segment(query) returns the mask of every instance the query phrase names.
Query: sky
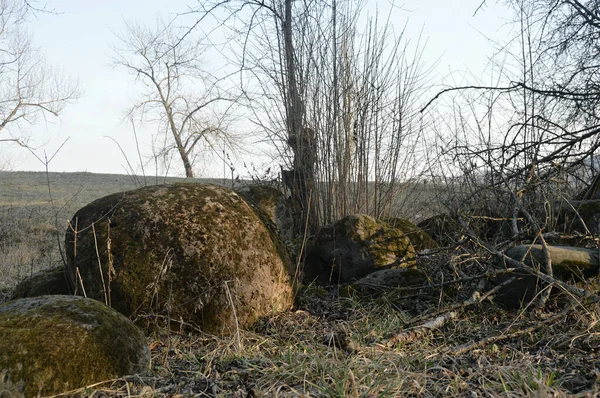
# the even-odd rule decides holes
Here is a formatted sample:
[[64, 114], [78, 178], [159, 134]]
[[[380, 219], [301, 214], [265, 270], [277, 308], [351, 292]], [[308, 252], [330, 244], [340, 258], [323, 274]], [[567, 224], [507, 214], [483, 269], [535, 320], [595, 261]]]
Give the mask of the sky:
[[[29, 22], [29, 28], [33, 35], [35, 44], [43, 50], [49, 63], [78, 81], [83, 95], [75, 103], [68, 106], [59, 118], [40, 123], [32, 127], [32, 144], [38, 157], [51, 156], [60, 148], [48, 165], [49, 171], [62, 172], [127, 173], [127, 162], [116, 142], [131, 157], [130, 162], [137, 164], [137, 153], [131, 127], [126, 121], [126, 111], [132, 106], [138, 87], [129, 73], [112, 65], [111, 59], [116, 41], [114, 33], [122, 30], [124, 20], [153, 24], [159, 16], [167, 19], [193, 6], [196, 0], [110, 0], [100, 1], [78, 0], [46, 0], [47, 8], [54, 10], [56, 14], [39, 14]], [[408, 23], [407, 34], [416, 40], [420, 33], [426, 42], [424, 61], [430, 65], [437, 65], [434, 72], [438, 79], [465, 84], [464, 76], [481, 75], [494, 49], [489, 40], [500, 40], [505, 33], [508, 14], [505, 9], [494, 0], [487, 0], [486, 7], [474, 14], [482, 0], [404, 0], [393, 12], [390, 19], [400, 28]], [[11, 170], [44, 171], [46, 165], [26, 150], [4, 143], [0, 148], [0, 165]], [[138, 133], [142, 154], [150, 155], [151, 127], [138, 126]], [[223, 177], [223, 164], [218, 161], [213, 164], [202, 166], [198, 177]], [[369, 0], [368, 6], [374, 8], [376, 3]], [[387, 3], [383, 2], [378, 7], [385, 9]]]

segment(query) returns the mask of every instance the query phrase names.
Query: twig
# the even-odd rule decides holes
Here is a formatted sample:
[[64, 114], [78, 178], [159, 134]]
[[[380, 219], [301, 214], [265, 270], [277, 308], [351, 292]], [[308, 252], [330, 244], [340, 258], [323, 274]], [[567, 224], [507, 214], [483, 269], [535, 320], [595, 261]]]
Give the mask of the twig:
[[409, 324], [419, 322], [449, 311], [464, 309], [472, 305], [477, 304], [482, 302], [486, 299], [494, 294], [504, 286], [513, 282], [517, 277], [511, 277], [496, 286], [483, 294], [478, 293], [480, 292], [475, 291], [470, 298], [461, 303], [457, 303], [443, 308], [433, 313], [424, 315], [414, 318], [409, 321]]
[[457, 316], [457, 312], [451, 311], [443, 314], [423, 324], [400, 333], [387, 340], [384, 344], [388, 348], [390, 348], [401, 342], [409, 342], [420, 338], [432, 330], [438, 329]]
[[106, 306], [110, 306], [107, 293], [107, 288], [105, 282], [104, 274], [103, 273], [102, 264], [99, 251], [97, 237], [94, 224], [93, 222], [91, 226], [92, 227], [92, 231], [94, 239], [94, 244], [97, 258], [99, 271], [101, 279], [103, 290], [105, 302]]
[[224, 281], [224, 285], [226, 290], [227, 296], [231, 306], [234, 318], [235, 324], [235, 329], [236, 345], [239, 352], [242, 348], [241, 345], [240, 332], [238, 320], [235, 306], [232, 297], [230, 290], [228, 286], [228, 281]]
[[493, 336], [488, 337], [473, 343], [464, 344], [454, 349], [452, 353], [455, 355], [460, 355], [478, 347], [491, 343], [524, 335], [540, 328], [564, 317], [570, 312], [576, 308], [575, 303], [557, 314], [527, 328], [516, 331], [512, 333]]
[[401, 292], [417, 290], [441, 288], [452, 285], [486, 278], [488, 279], [495, 276], [510, 273], [516, 271], [518, 268], [507, 268], [505, 269], [496, 269], [488, 271], [484, 273], [473, 276], [468, 276], [434, 284], [426, 284], [415, 286], [410, 286], [402, 287], [381, 285], [373, 283], [369, 283], [361, 282], [359, 286], [377, 289], [393, 291], [394, 292]]
[[[444, 308], [436, 313], [427, 315], [428, 318], [436, 317], [423, 324], [399, 333], [387, 340], [384, 344], [386, 347], [390, 348], [400, 342], [409, 342], [421, 338], [427, 333], [435, 329], [438, 329], [457, 316], [458, 310], [462, 310], [468, 307], [481, 302], [495, 293], [503, 286], [510, 283], [517, 278], [513, 276], [482, 295], [479, 292], [475, 291], [470, 298], [461, 303], [455, 304]], [[411, 324], [424, 318], [419, 316], [416, 320], [412, 320]]]

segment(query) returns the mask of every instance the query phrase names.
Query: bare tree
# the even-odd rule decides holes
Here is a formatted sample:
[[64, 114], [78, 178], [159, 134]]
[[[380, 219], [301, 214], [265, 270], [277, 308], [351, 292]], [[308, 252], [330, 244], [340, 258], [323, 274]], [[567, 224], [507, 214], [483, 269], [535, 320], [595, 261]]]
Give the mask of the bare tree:
[[[558, 230], [564, 200], [598, 198], [600, 179], [597, 159], [600, 146], [600, 65], [597, 61], [600, 56], [600, 17], [598, 0], [505, 0], [506, 5], [513, 9], [514, 21], [508, 41], [500, 43], [486, 82], [475, 80], [469, 86], [453, 86], [441, 91], [424, 108], [424, 113], [437, 122], [442, 150], [436, 152], [441, 167], [454, 170], [460, 181], [456, 204], [468, 212], [482, 212], [486, 215], [512, 218], [513, 237], [527, 226], [518, 227], [517, 216], [534, 215], [523, 218], [534, 232]], [[444, 111], [444, 117], [440, 117], [440, 109]]]
[[[351, 213], [361, 212], [385, 217], [395, 210], [391, 204], [398, 189], [418, 167], [405, 167], [416, 160], [416, 144], [419, 133], [418, 114], [414, 109], [421, 89], [426, 87], [426, 70], [420, 62], [420, 45], [409, 46], [403, 32], [395, 33], [389, 21], [380, 24], [376, 17], [365, 20], [365, 29], [358, 28], [362, 13], [361, 2], [347, 1], [232, 0], [219, 3], [228, 10], [222, 24], [230, 29], [237, 64], [240, 68], [240, 85], [252, 104], [253, 120], [277, 149], [282, 167], [282, 177], [298, 210], [298, 232], [313, 231], [319, 226]], [[214, 6], [203, 4], [205, 12]]]
[[[503, 43], [499, 54], [506, 62], [498, 68], [498, 79], [490, 83], [448, 88], [433, 99], [438, 101], [442, 94], [471, 92], [470, 98], [493, 98], [493, 108], [496, 121], [494, 136], [490, 135], [485, 146], [476, 149], [472, 144], [470, 152], [465, 144], [457, 146], [472, 158], [489, 165], [492, 161], [496, 170], [501, 170], [503, 175], [499, 181], [515, 180], [523, 182], [540, 180], [532, 179], [533, 174], [548, 180], [562, 173], [569, 173], [586, 164], [593, 164], [600, 142], [600, 65], [597, 61], [600, 57], [600, 17], [598, 0], [506, 0], [507, 5], [514, 9], [516, 33], [508, 43]], [[483, 106], [481, 101], [476, 113], [490, 115], [491, 108]], [[600, 176], [590, 187], [587, 197], [600, 186]]]
[[165, 22], [158, 20], [155, 27], [149, 27], [134, 23], [126, 23], [124, 31], [118, 38], [119, 42], [115, 50], [114, 64], [130, 71], [145, 89], [140, 100], [134, 104], [129, 113], [130, 117], [137, 116], [148, 121], [158, 123], [159, 135], [155, 142], [160, 142], [161, 156], [167, 157], [173, 150], [177, 153], [183, 165], [186, 177], [194, 177], [194, 165], [196, 156], [200, 156], [202, 146], [215, 153], [222, 151], [224, 145], [232, 149], [236, 148], [236, 136], [227, 128], [230, 121], [228, 113], [237, 100], [219, 87], [219, 77], [207, 72], [200, 61], [207, 50], [207, 45], [189, 32], [187, 28], [176, 27], [175, 21]]
[[27, 18], [30, 13], [44, 11], [33, 9], [30, 3], [20, 0], [0, 0], [0, 142], [12, 142], [24, 147], [28, 146], [30, 136], [25, 127], [36, 123], [39, 118], [58, 117], [66, 105], [74, 101], [79, 95], [77, 84], [70, 80], [65, 78], [58, 72], [47, 66], [42, 52], [33, 45], [30, 35], [27, 31]]

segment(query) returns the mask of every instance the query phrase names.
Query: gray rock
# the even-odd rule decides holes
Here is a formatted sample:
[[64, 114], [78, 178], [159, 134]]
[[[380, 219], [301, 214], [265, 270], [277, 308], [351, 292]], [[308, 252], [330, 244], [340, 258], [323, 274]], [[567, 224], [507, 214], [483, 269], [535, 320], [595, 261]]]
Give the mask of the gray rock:
[[[552, 263], [553, 275], [560, 280], [573, 283], [584, 282], [588, 279], [598, 275], [600, 268], [599, 255], [598, 250], [567, 246], [548, 246], [548, 253]], [[544, 285], [537, 277], [525, 271], [520, 270], [493, 278], [491, 282], [496, 285], [501, 283], [514, 276], [517, 280], [501, 288], [495, 297], [496, 301], [508, 308], [517, 308], [531, 301]], [[542, 272], [546, 273], [546, 264], [543, 250], [541, 245], [520, 245], [507, 250], [505, 254], [510, 257]], [[581, 287], [585, 288], [587, 284], [583, 283]]]
[[65, 267], [59, 267], [42, 270], [20, 281], [13, 290], [11, 295], [11, 299], [15, 299], [29, 297], [34, 297], [44, 295], [67, 295], [71, 294], [70, 287], [65, 272]]
[[382, 287], [387, 288], [410, 287], [424, 285], [428, 280], [427, 276], [422, 270], [411, 268], [402, 268], [398, 269], [389, 269], [376, 271], [362, 278], [356, 282], [356, 287], [371, 288], [375, 288]]

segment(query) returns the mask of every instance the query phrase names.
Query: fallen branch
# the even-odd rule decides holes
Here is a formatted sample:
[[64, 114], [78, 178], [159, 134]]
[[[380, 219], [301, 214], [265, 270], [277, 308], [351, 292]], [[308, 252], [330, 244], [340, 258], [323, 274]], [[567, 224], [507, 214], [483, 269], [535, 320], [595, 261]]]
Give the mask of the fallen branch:
[[496, 276], [509, 273], [517, 270], [517, 268], [507, 268], [505, 269], [496, 269], [488, 271], [484, 273], [473, 276], [467, 276], [462, 278], [454, 279], [445, 282], [403, 287], [390, 286], [386, 286], [373, 283], [366, 283], [362, 282], [357, 286], [376, 289], [387, 290], [396, 292], [415, 291], [413, 290], [432, 289], [441, 288], [452, 285], [462, 283], [488, 278], [488, 279]]
[[517, 277], [511, 277], [501, 283], [497, 285], [492, 289], [482, 294], [476, 291], [472, 295], [470, 298], [461, 303], [456, 303], [445, 307], [433, 313], [427, 314], [420, 316], [414, 318], [409, 321], [409, 324], [416, 323], [449, 311], [457, 310], [461, 310], [466, 308], [472, 305], [477, 304], [482, 302], [486, 299], [494, 294], [504, 286], [514, 281]]
[[439, 329], [452, 319], [456, 318], [458, 312], [451, 311], [443, 314], [426, 323], [403, 332], [396, 335], [386, 341], [384, 345], [388, 348], [392, 348], [396, 343], [413, 341], [422, 337], [432, 330]]
[[452, 351], [452, 355], [460, 355], [478, 347], [480, 347], [490, 343], [521, 336], [534, 331], [555, 321], [565, 317], [570, 312], [575, 309], [577, 305], [575, 304], [568, 307], [559, 313], [552, 316], [527, 328], [516, 331], [512, 333], [493, 336], [488, 337], [473, 343], [463, 344]]
[[510, 266], [524, 270], [549, 284], [557, 286], [575, 296], [586, 299], [591, 303], [596, 303], [600, 302], [600, 296], [597, 295], [588, 291], [566, 283], [546, 274], [510, 257], [496, 249], [494, 246], [482, 240], [471, 230], [459, 215], [457, 218], [461, 226], [470, 237], [478, 244], [486, 249], [492, 254], [501, 259]]
[[[433, 330], [438, 329], [457, 316], [458, 312], [453, 310], [461, 310], [473, 305], [481, 302], [492, 295], [503, 286], [514, 281], [517, 277], [512, 277], [482, 295], [478, 291], [474, 292], [470, 298], [461, 303], [449, 306], [433, 314], [427, 314], [428, 318], [436, 317], [423, 324], [409, 329], [393, 336], [384, 343], [386, 347], [390, 348], [400, 342], [406, 342], [413, 341], [422, 337], [429, 332]], [[417, 321], [423, 317], [416, 317]]]

